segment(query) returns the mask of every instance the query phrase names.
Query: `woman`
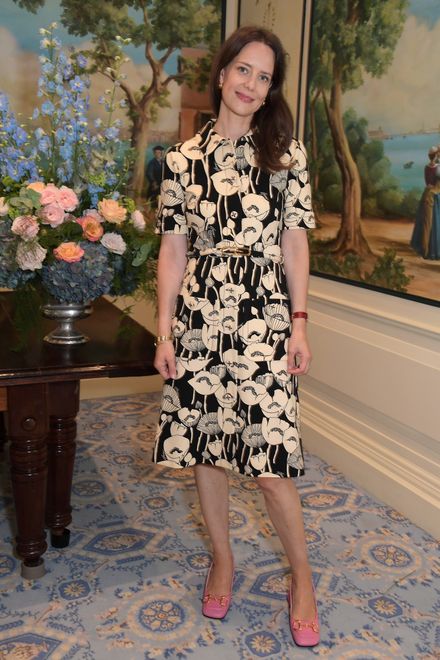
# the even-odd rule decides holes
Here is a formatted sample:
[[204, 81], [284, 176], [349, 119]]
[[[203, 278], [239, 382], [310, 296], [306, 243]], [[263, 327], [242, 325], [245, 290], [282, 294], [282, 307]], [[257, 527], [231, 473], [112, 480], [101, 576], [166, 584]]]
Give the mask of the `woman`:
[[431, 185], [427, 185], [423, 193], [417, 209], [414, 227], [410, 243], [411, 247], [426, 260], [436, 260], [440, 259], [440, 165], [436, 165]]
[[211, 95], [217, 119], [208, 123], [195, 137], [169, 150], [165, 159], [157, 231], [163, 234], [158, 264], [158, 332], [155, 366], [165, 380], [162, 407], [154, 453], [154, 462], [176, 468], [193, 466], [202, 512], [212, 544], [213, 558], [204, 586], [203, 615], [223, 619], [231, 601], [234, 568], [228, 529], [228, 481], [225, 468], [255, 478], [263, 493], [269, 514], [282, 543], [293, 572], [288, 597], [292, 635], [297, 645], [312, 646], [319, 642], [319, 627], [299, 497], [291, 477], [303, 475], [303, 458], [299, 431], [297, 377], [307, 372], [312, 358], [306, 336], [306, 305], [309, 263], [306, 229], [314, 226], [305, 151], [301, 143], [293, 139], [293, 119], [282, 93], [285, 71], [285, 55], [278, 37], [262, 28], [244, 27], [234, 32], [221, 48], [212, 68]]

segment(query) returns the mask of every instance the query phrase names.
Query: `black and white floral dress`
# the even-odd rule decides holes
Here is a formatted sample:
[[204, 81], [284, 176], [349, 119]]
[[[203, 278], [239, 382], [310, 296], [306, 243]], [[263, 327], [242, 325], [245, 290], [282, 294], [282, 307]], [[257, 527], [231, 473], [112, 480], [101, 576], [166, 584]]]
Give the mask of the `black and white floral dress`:
[[285, 157], [286, 169], [270, 175], [256, 166], [252, 131], [235, 141], [218, 136], [210, 121], [195, 137], [170, 149], [166, 154], [156, 232], [164, 234], [188, 234], [188, 260], [172, 323], [177, 363], [177, 378], [165, 381], [153, 457], [154, 462], [179, 469], [201, 463], [223, 467], [252, 477], [295, 477], [304, 473], [304, 466], [300, 435], [297, 379], [287, 373], [287, 347], [291, 329], [289, 299], [280, 244], [281, 231], [314, 228], [306, 154], [302, 144], [294, 139]]

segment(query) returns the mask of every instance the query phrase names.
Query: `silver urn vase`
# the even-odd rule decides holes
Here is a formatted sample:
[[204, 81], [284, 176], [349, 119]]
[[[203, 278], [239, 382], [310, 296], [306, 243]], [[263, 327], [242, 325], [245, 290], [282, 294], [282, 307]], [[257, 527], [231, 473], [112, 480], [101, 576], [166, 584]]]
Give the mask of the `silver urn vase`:
[[59, 324], [56, 328], [44, 337], [44, 341], [52, 344], [67, 345], [72, 345], [83, 344], [90, 339], [74, 326], [76, 321], [87, 317], [92, 313], [93, 309], [92, 305], [88, 303], [79, 304], [75, 303], [61, 303], [53, 302], [42, 305], [42, 313], [44, 317], [58, 322]]

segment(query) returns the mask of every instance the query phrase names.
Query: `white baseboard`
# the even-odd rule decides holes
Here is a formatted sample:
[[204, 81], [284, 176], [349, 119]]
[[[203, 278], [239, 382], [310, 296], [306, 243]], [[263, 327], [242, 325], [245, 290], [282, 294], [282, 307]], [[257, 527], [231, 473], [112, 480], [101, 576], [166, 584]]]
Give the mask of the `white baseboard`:
[[393, 507], [436, 538], [440, 538], [440, 466], [432, 439], [422, 435], [413, 429], [401, 427], [395, 421], [380, 414], [345, 396], [308, 378], [303, 381], [301, 390], [302, 424], [305, 448], [339, 469], [349, 478], [379, 499]]

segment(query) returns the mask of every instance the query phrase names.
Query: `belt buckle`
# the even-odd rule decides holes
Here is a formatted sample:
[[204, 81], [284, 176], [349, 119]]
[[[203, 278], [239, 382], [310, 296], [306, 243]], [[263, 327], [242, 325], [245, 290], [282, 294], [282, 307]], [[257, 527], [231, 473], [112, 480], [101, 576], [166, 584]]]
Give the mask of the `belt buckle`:
[[234, 245], [230, 246], [221, 246], [217, 248], [221, 253], [225, 255], [242, 256], [250, 256], [251, 252], [250, 246], [237, 246]]

